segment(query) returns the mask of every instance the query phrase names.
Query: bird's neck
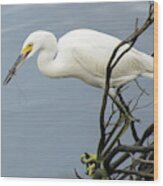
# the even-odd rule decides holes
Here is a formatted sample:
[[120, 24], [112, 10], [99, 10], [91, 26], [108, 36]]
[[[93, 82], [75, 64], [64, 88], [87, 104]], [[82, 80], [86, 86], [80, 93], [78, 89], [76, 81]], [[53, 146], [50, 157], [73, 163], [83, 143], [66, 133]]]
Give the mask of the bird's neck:
[[57, 48], [56, 50], [50, 49], [41, 49], [38, 56], [38, 62], [37, 60], [39, 70], [40, 70], [42, 74], [48, 77], [53, 78], [63, 78], [68, 76], [67, 69], [66, 65], [61, 61], [63, 60], [58, 60], [57, 52]]

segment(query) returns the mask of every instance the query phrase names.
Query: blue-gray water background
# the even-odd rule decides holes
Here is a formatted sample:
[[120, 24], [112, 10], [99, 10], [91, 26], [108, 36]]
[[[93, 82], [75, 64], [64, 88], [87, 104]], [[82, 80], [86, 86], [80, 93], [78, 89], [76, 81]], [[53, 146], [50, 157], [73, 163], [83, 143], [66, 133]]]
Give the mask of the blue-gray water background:
[[[97, 148], [99, 137], [99, 113], [103, 91], [89, 86], [79, 80], [73, 79], [51, 80], [41, 75], [37, 68], [36, 60], [38, 56], [35, 56], [24, 65], [7, 87], [2, 87], [2, 176], [45, 177], [75, 178], [74, 171], [76, 167], [80, 174], [85, 172], [85, 171], [79, 160], [80, 155], [85, 152], [95, 153]], [[74, 29], [81, 28], [88, 28], [93, 29], [113, 35], [123, 39], [133, 31], [135, 24], [135, 20], [138, 16], [140, 25], [147, 15], [149, 6], [148, 2], [126, 3], [117, 3], [57, 4], [35, 5], [20, 5], [2, 6], [2, 10], [1, 14], [2, 18], [2, 60], [2, 80], [3, 80], [19, 53], [25, 38], [33, 31], [40, 29], [52, 31], [58, 38], [67, 32]], [[149, 54], [153, 52], [153, 26], [151, 26], [139, 39], [135, 46], [139, 49]], [[142, 118], [142, 123], [139, 126], [141, 132], [143, 125], [153, 122], [153, 105], [136, 113], [137, 117]], [[145, 96], [141, 102], [142, 105], [153, 101], [153, 81], [144, 78], [139, 81], [150, 92], [150, 96]], [[128, 92], [126, 97], [131, 97], [135, 95], [136, 90], [134, 87]], [[127, 137], [126, 141], [131, 140]]]

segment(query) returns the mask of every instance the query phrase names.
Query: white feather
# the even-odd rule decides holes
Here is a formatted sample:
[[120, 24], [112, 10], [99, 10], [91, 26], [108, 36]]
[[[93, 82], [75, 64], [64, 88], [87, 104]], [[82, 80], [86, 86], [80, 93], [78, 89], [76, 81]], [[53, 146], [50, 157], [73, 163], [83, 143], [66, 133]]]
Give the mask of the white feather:
[[[32, 42], [34, 47], [32, 53], [28, 56], [30, 57], [37, 51], [39, 50], [38, 62], [38, 66], [41, 72], [45, 75], [52, 78], [73, 77], [78, 78], [91, 85], [97, 87], [104, 88], [105, 84], [106, 70], [107, 65], [113, 51], [117, 45], [122, 41], [117, 38], [100, 32], [92, 30], [86, 29], [80, 29], [69, 32], [59, 39], [58, 45], [56, 38], [52, 33], [44, 31], [37, 31], [33, 33], [28, 37], [23, 46], [27, 45], [28, 43]], [[120, 86], [136, 78], [141, 75], [149, 77], [153, 77], [153, 59], [152, 57], [133, 48], [129, 52], [124, 55], [116, 66], [113, 70], [111, 78], [111, 87], [115, 88]], [[126, 44], [119, 52], [123, 51], [127, 46]], [[56, 56], [54, 60], [54, 56]]]

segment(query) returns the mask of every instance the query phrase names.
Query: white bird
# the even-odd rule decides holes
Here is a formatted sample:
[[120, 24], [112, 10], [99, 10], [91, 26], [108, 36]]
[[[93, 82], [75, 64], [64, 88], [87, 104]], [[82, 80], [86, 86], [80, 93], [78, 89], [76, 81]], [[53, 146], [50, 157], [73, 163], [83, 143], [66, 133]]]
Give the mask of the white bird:
[[[86, 83], [95, 87], [104, 88], [105, 86], [106, 68], [110, 57], [114, 49], [122, 40], [107, 34], [92, 30], [86, 29], [77, 29], [69, 32], [60, 38], [58, 42], [55, 36], [51, 32], [39, 30], [32, 33], [28, 36], [24, 43], [22, 48], [21, 53], [17, 60], [13, 66], [9, 71], [8, 75], [4, 81], [4, 84], [7, 84], [23, 63], [37, 52], [39, 52], [37, 62], [38, 67], [42, 74], [51, 78], [63, 78], [72, 77], [80, 79]], [[111, 88], [117, 88], [122, 85], [127, 83], [141, 75], [149, 77], [153, 77], [153, 57], [142, 52], [132, 48], [129, 52], [124, 55], [114, 69], [113, 68], [110, 84]], [[124, 50], [127, 45], [120, 49]]]

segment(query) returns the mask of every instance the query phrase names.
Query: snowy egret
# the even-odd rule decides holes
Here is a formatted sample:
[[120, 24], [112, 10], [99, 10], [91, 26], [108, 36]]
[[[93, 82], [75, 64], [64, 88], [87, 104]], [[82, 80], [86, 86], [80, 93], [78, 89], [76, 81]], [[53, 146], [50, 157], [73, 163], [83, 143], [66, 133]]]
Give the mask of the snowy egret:
[[[105, 87], [106, 68], [108, 61], [114, 49], [122, 40], [107, 34], [92, 30], [86, 29], [77, 29], [69, 32], [60, 38], [58, 42], [55, 36], [51, 32], [40, 30], [34, 32], [30, 34], [27, 38], [24, 43], [20, 54], [18, 58], [13, 66], [10, 70], [6, 78], [3, 83], [5, 86], [10, 81], [20, 67], [25, 61], [31, 57], [38, 51], [39, 52], [37, 61], [38, 67], [42, 74], [51, 78], [61, 78], [72, 77], [80, 79], [90, 85], [101, 88]], [[117, 88], [125, 84], [141, 75], [149, 77], [153, 77], [153, 57], [133, 48], [127, 53], [126, 53], [113, 70], [110, 83], [111, 88]], [[127, 45], [126, 45], [120, 50], [124, 50]]]
[[[99, 32], [93, 30], [85, 29], [77, 29], [69, 32], [60, 38], [58, 42], [55, 36], [50, 32], [40, 30], [35, 32], [31, 33], [25, 41], [22, 48], [21, 52], [18, 58], [12, 68], [10, 69], [8, 74], [3, 83], [4, 85], [8, 84], [17, 71], [22, 65], [25, 61], [31, 57], [37, 52], [39, 52], [37, 61], [38, 67], [42, 74], [51, 78], [61, 78], [72, 77], [77, 78], [82, 80], [88, 84], [100, 88], [105, 88], [106, 68], [113, 51], [117, 45], [121, 42], [118, 38]], [[153, 57], [133, 48], [123, 56], [119, 62], [115, 67], [112, 72], [110, 83], [111, 88], [109, 94], [112, 99], [116, 98], [116, 93], [115, 89], [133, 80], [142, 75], [142, 76], [153, 77]], [[98, 167], [98, 163], [95, 155], [87, 153], [81, 156], [82, 163], [86, 164], [87, 172], [88, 175], [93, 177], [95, 171]], [[116, 100], [116, 104], [119, 106], [129, 119], [134, 120], [134, 119], [130, 114], [123, 104], [118, 100]], [[123, 51], [127, 45], [120, 49]]]

